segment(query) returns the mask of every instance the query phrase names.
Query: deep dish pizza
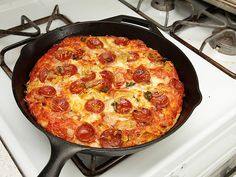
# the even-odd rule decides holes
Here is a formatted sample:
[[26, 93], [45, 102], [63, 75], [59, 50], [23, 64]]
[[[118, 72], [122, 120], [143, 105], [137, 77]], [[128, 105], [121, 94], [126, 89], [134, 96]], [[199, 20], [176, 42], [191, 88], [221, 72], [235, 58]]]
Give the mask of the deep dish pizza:
[[78, 36], [66, 38], [59, 43], [54, 45], [49, 51], [40, 58], [33, 69], [30, 74], [30, 79], [27, 84], [26, 99], [29, 109], [37, 122], [49, 132], [65, 140], [75, 143], [93, 147], [113, 148], [120, 147], [129, 147], [145, 143], [155, 139], [166, 133], [177, 121], [181, 111], [184, 93], [184, 86], [180, 80], [172, 62], [165, 59], [155, 50], [146, 46], [144, 42], [140, 40], [131, 40], [125, 37], [105, 36]]

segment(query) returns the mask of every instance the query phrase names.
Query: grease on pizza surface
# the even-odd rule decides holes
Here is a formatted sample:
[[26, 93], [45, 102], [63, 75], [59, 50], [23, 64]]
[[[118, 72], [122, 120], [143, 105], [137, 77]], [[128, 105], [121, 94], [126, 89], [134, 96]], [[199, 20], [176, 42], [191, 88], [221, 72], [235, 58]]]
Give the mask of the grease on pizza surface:
[[49, 51], [40, 58], [33, 69], [30, 74], [30, 79], [27, 84], [26, 100], [30, 111], [35, 118], [37, 122], [49, 132], [65, 140], [75, 143], [93, 147], [102, 147], [106, 148], [127, 147], [142, 144], [153, 140], [163, 135], [176, 123], [182, 109], [182, 104], [184, 93], [184, 87], [178, 76], [173, 64], [165, 59], [155, 50], [146, 46], [142, 40], [131, 40], [125, 37], [105, 36], [77, 36], [66, 38], [59, 43], [54, 45]]

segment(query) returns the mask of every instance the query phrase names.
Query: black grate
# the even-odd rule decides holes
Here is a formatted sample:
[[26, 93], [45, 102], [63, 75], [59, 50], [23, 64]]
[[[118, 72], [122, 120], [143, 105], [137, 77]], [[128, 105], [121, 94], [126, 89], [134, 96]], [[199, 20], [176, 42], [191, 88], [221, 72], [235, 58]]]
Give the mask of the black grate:
[[[194, 0], [190, 0], [182, 1], [189, 4], [191, 9], [191, 13], [190, 16], [182, 20], [179, 20], [168, 26], [167, 26], [169, 19], [169, 11], [170, 10], [166, 10], [165, 21], [164, 25], [161, 24], [156, 20], [140, 9], [141, 5], [143, 4], [144, 0], [139, 0], [136, 7], [131, 4], [126, 0], [118, 0], [122, 3], [140, 15], [144, 18], [149, 22], [166, 32], [167, 32], [173, 37], [181, 43], [193, 51], [207, 61], [222, 71], [226, 74], [235, 79], [236, 79], [236, 72], [228, 68], [219, 62], [217, 60], [214, 56], [210, 57], [209, 54], [203, 52], [204, 47], [208, 42], [216, 51], [229, 55], [235, 55], [236, 20], [235, 15], [229, 13], [213, 5], [208, 4], [200, 1]], [[208, 28], [219, 29], [219, 31], [205, 39], [202, 44], [200, 48], [195, 47], [188, 41], [178, 36], [177, 32], [186, 29], [186, 27], [196, 27], [196, 26]], [[226, 46], [224, 44], [219, 46], [218, 43], [212, 44], [211, 40], [216, 38], [223, 34], [223, 32], [226, 39], [229, 35], [230, 32], [230, 37], [234, 46], [230, 46], [225, 49], [221, 48]], [[167, 1], [159, 0], [152, 0], [152, 6], [154, 2], [159, 4], [158, 5], [166, 5], [167, 2], [173, 2], [172, 0], [165, 0]], [[215, 10], [217, 12], [223, 12], [227, 20], [222, 20], [214, 14]], [[214, 24], [201, 22], [208, 18], [214, 21]], [[174, 4], [176, 3], [181, 1], [174, 0]], [[165, 6], [164, 6], [163, 8], [169, 9]], [[157, 10], [162, 10], [161, 8]]]
[[[56, 5], [53, 11], [52, 15], [38, 19], [34, 21], [32, 21], [27, 17], [23, 15], [21, 17], [21, 25], [5, 30], [0, 29], [0, 38], [7, 37], [5, 36], [11, 35], [15, 35], [28, 37], [25, 39], [10, 45], [4, 48], [0, 51], [0, 65], [5, 72], [8, 76], [10, 79], [12, 76], [12, 72], [10, 68], [6, 65], [5, 61], [4, 56], [8, 51], [28, 43], [36, 38], [41, 35], [41, 31], [40, 30], [39, 25], [43, 24], [47, 24], [46, 28], [46, 32], [49, 32], [53, 20], [60, 20], [66, 24], [69, 24], [73, 22], [70, 20], [65, 16], [59, 13], [59, 9], [58, 5]], [[22, 32], [23, 30], [30, 29], [28, 28], [33, 28], [37, 31], [35, 32]]]
[[99, 175], [103, 173], [111, 168], [115, 165], [123, 160], [129, 156], [130, 155], [118, 156], [114, 157], [102, 156], [98, 156], [87, 154], [77, 153], [76, 155], [72, 157], [72, 160], [75, 164], [85, 176], [94, 176]]

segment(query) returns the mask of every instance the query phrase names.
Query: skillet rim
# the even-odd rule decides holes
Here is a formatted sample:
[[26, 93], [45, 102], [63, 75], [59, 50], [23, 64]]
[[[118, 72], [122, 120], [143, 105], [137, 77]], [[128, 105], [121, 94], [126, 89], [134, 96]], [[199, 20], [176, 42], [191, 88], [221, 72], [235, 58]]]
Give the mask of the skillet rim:
[[[188, 119], [197, 106], [199, 105], [202, 99], [202, 95], [200, 91], [198, 78], [195, 70], [191, 62], [185, 54], [174, 44], [164, 37], [149, 30], [138, 26], [127, 23], [116, 22], [110, 21], [106, 21], [91, 21], [79, 22], [63, 26], [55, 29], [47, 33], [41, 35], [37, 37], [32, 41], [27, 44], [22, 48], [19, 56], [15, 65], [12, 76], [12, 88], [15, 100], [17, 104], [21, 111], [24, 115], [32, 124], [49, 138], [49, 142], [51, 138], [52, 138], [72, 146], [76, 146], [82, 148], [82, 151], [87, 150], [91, 152], [108, 152], [112, 151], [116, 152], [125, 151], [131, 151], [136, 149], [142, 149], [158, 142], [164, 139], [173, 133], [181, 127]], [[64, 39], [65, 37], [69, 37], [79, 35], [78, 33], [62, 33], [64, 29], [71, 28], [78, 25], [91, 24], [97, 24], [95, 23], [104, 24], [109, 24], [124, 25], [128, 28], [136, 28], [142, 32], [143, 30], [149, 33], [152, 33], [153, 37], [157, 38], [161, 38], [161, 39], [166, 41], [170, 46], [174, 47], [191, 66], [192, 71], [195, 76], [196, 82], [196, 93], [195, 101], [192, 106], [190, 111], [189, 111], [187, 116], [185, 116], [181, 124], [175, 126], [179, 120], [179, 118], [174, 126], [170, 129], [162, 136], [149, 142], [144, 143], [139, 145], [129, 147], [113, 148], [101, 148], [86, 146], [70, 142], [56, 136], [51, 133], [46, 131], [41, 125], [36, 122], [34, 117], [26, 112], [23, 107], [20, 103], [23, 100], [19, 100], [14, 86], [17, 81], [16, 70], [19, 64], [24, 57], [24, 52], [28, 52], [28, 48], [32, 47], [36, 43], [49, 35], [58, 32], [65, 36], [61, 39], [53, 43], [53, 45]], [[52, 46], [47, 49], [48, 51]], [[180, 117], [181, 116], [182, 112], [181, 110]], [[36, 60], [35, 64], [38, 61]]]

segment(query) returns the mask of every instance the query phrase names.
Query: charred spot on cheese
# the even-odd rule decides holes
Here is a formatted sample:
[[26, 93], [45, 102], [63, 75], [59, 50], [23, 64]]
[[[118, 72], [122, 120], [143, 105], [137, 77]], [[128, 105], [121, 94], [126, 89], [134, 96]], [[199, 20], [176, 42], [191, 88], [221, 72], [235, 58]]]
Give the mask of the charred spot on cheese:
[[64, 68], [61, 66], [57, 66], [56, 69], [59, 73], [64, 73]]
[[106, 93], [110, 90], [109, 87], [105, 86], [101, 88], [100, 91]]
[[152, 93], [150, 91], [146, 91], [145, 93], [144, 91], [144, 98], [148, 100], [149, 101], [150, 101], [152, 97]]
[[110, 105], [113, 106], [114, 110], [118, 109], [117, 108], [117, 104], [118, 106], [117, 102], [114, 102]]

